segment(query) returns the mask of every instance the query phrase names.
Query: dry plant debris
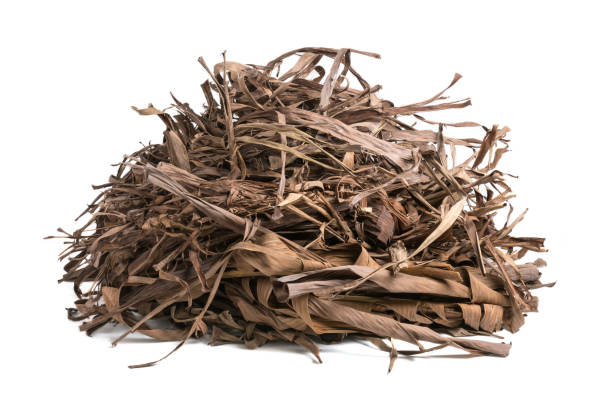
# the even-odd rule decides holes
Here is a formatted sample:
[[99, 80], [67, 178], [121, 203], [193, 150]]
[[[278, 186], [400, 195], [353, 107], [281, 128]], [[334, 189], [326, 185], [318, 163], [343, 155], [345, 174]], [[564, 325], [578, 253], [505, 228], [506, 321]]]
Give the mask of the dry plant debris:
[[[367, 339], [391, 355], [391, 368], [398, 355], [412, 355], [451, 346], [475, 355], [507, 356], [511, 345], [502, 342], [475, 340], [469, 336], [493, 334], [503, 328], [515, 333], [523, 324], [525, 313], [536, 311], [538, 302], [531, 290], [545, 285], [539, 281], [543, 261], [518, 263], [528, 251], [544, 252], [544, 239], [509, 235], [525, 213], [511, 220], [512, 208], [507, 201], [514, 196], [497, 164], [508, 149], [508, 127], [485, 127], [473, 122], [441, 123], [422, 117], [426, 112], [465, 108], [471, 100], [447, 101], [443, 93], [461, 78], [457, 74], [448, 87], [425, 101], [398, 106], [375, 95], [381, 86], [372, 86], [351, 66], [351, 57], [358, 54], [379, 58], [377, 54], [349, 49], [303, 48], [285, 53], [262, 67], [223, 60], [211, 69], [202, 58], [198, 60], [211, 77], [201, 85], [206, 101], [201, 115], [175, 97], [169, 112], [151, 106], [135, 110], [144, 115], [157, 115], [165, 125], [163, 143], [148, 145], [123, 159], [107, 183], [93, 187], [100, 193], [81, 215], [90, 214], [90, 220], [71, 234], [59, 229], [68, 243], [60, 258], [67, 261], [62, 282], [73, 282], [77, 300], [67, 315], [89, 334], [111, 322], [127, 326], [115, 344], [134, 331], [163, 341], [178, 341], [177, 349], [189, 338], [207, 335], [212, 345], [238, 341], [253, 349], [273, 340], [301, 344], [320, 360], [318, 343], [339, 342], [349, 336]], [[473, 128], [473, 138], [450, 138], [443, 133], [451, 127]], [[504, 207], [510, 210], [502, 228], [496, 228], [493, 217]], [[415, 345], [414, 350], [396, 350], [393, 337]], [[457, 149], [464, 149], [467, 159], [458, 163]], [[295, 61], [287, 70], [280, 69], [286, 59]], [[321, 64], [327, 58], [332, 65], [327, 71]]]

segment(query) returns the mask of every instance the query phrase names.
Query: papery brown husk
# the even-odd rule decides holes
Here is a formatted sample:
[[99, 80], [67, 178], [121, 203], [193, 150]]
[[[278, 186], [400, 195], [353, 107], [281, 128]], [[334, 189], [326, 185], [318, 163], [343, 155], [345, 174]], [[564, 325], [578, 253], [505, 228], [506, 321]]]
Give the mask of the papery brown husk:
[[[143, 115], [157, 115], [166, 127], [162, 143], [149, 145], [126, 157], [106, 184], [93, 187], [101, 192], [82, 215], [91, 214], [90, 221], [71, 234], [61, 230], [68, 242], [59, 259], [67, 261], [62, 282], [73, 282], [78, 299], [67, 315], [89, 334], [108, 323], [119, 322], [127, 329], [114, 343], [135, 332], [181, 345], [189, 338], [207, 335], [210, 343], [242, 342], [251, 349], [272, 341], [291, 341], [304, 347], [320, 360], [318, 344], [352, 336], [368, 339], [391, 356], [390, 370], [397, 355], [411, 355], [450, 346], [474, 355], [507, 356], [510, 345], [502, 342], [473, 340], [472, 335], [492, 335], [503, 328], [515, 333], [524, 322], [524, 314], [538, 309], [530, 290], [542, 286], [539, 269], [545, 261], [518, 262], [528, 251], [543, 252], [544, 239], [509, 235], [525, 213], [513, 219], [508, 200], [514, 196], [497, 166], [508, 147], [508, 127], [486, 127], [473, 122], [441, 123], [422, 117], [429, 112], [467, 107], [470, 99], [448, 102], [443, 93], [461, 78], [456, 74], [448, 88], [421, 102], [400, 106], [376, 96], [380, 86], [372, 86], [351, 66], [351, 56], [358, 53], [379, 59], [379, 55], [350, 49], [304, 48], [286, 53], [261, 67], [222, 60], [211, 69], [200, 59], [210, 78], [201, 85], [206, 101], [201, 114], [176, 99], [169, 111], [155, 108], [134, 109]], [[471, 128], [471, 138], [452, 138], [444, 135], [454, 127]], [[416, 345], [413, 350], [400, 350], [382, 340], [396, 338]], [[510, 209], [503, 227], [495, 227], [494, 216], [504, 207]], [[458, 148], [468, 153], [468, 160], [457, 161]], [[328, 73], [322, 66], [326, 59], [332, 65]]]

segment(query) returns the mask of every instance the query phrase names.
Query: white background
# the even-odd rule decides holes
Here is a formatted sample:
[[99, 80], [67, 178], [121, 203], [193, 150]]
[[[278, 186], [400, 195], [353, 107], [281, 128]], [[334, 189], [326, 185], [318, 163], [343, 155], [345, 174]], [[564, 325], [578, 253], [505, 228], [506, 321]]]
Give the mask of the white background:
[[[375, 2], [265, 2], [97, 2], [16, 2], [0, 6], [0, 47], [2, 276], [0, 294], [2, 320], [1, 405], [22, 407], [35, 402], [66, 407], [133, 406], [328, 406], [345, 403], [349, 406], [527, 406], [580, 403], [589, 406], [607, 406], [609, 354], [610, 232], [610, 13], [603, 2], [508, 2], [507, 7], [483, 3]], [[446, 86], [456, 71], [465, 76], [450, 92], [451, 97], [473, 97], [473, 105], [450, 119], [473, 120], [489, 125], [497, 123], [511, 127], [512, 151], [502, 160], [501, 167], [521, 177], [513, 182], [516, 210], [531, 209], [516, 234], [548, 237], [543, 281], [558, 281], [556, 288], [538, 290], [541, 312], [530, 315], [520, 332], [506, 338], [514, 343], [509, 358], [399, 358], [391, 375], [386, 374], [388, 355], [358, 343], [322, 348], [322, 366], [296, 347], [269, 345], [252, 352], [241, 346], [208, 347], [203, 341], [192, 341], [166, 361], [149, 369], [129, 370], [126, 365], [152, 361], [171, 349], [174, 344], [149, 342], [136, 337], [111, 348], [110, 341], [119, 331], [106, 330], [90, 339], [64, 316], [73, 299], [70, 285], [56, 285], [63, 271], [56, 258], [62, 243], [41, 240], [60, 226], [73, 230], [72, 220], [95, 195], [89, 185], [104, 182], [123, 154], [139, 149], [139, 142], [160, 142], [163, 125], [155, 117], [140, 117], [129, 108], [152, 102], [161, 108], [170, 105], [169, 91], [198, 109], [203, 101], [199, 86], [207, 76], [196, 60], [201, 54], [212, 66], [227, 49], [228, 59], [248, 63], [264, 63], [286, 51], [303, 46], [350, 47], [381, 53], [382, 60], [354, 57], [354, 64], [370, 82], [383, 84], [382, 96], [402, 104], [424, 99]]]

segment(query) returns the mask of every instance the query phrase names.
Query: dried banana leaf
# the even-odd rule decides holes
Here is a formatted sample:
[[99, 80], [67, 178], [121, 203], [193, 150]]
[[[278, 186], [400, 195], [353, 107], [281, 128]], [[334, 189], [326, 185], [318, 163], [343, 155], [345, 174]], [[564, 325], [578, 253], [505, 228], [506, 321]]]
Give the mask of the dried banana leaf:
[[[202, 85], [206, 102], [202, 114], [176, 99], [170, 109], [134, 108], [141, 115], [157, 115], [166, 127], [161, 143], [148, 145], [125, 158], [106, 184], [93, 187], [102, 191], [84, 213], [91, 218], [72, 234], [60, 229], [68, 245], [59, 257], [66, 262], [62, 282], [73, 282], [77, 299], [67, 315], [89, 334], [108, 323], [119, 322], [127, 330], [114, 344], [135, 331], [159, 340], [179, 342], [174, 352], [190, 337], [208, 336], [211, 345], [242, 341], [250, 349], [278, 340], [299, 344], [320, 359], [319, 343], [361, 335], [391, 355], [390, 370], [398, 356], [427, 352], [450, 346], [474, 355], [507, 356], [510, 344], [469, 339], [464, 336], [493, 334], [502, 329], [517, 331], [524, 322], [524, 313], [537, 311], [537, 299], [530, 290], [540, 287], [542, 260], [519, 263], [528, 251], [544, 252], [544, 239], [509, 235], [525, 213], [497, 229], [495, 217], [513, 195], [497, 165], [508, 150], [508, 128], [482, 126], [474, 122], [442, 123], [422, 117], [426, 112], [465, 108], [471, 100], [447, 101], [445, 94], [462, 76], [456, 74], [449, 86], [422, 102], [398, 106], [376, 95], [382, 86], [369, 84], [350, 63], [353, 53], [379, 58], [377, 54], [354, 50], [309, 47], [290, 51], [262, 66], [222, 60], [210, 70], [203, 58], [199, 60], [210, 76]], [[403, 340], [416, 346], [414, 350], [398, 350], [382, 340], [386, 338]], [[470, 129], [471, 138], [455, 138], [444, 134], [454, 127]], [[462, 149], [466, 159], [458, 164], [457, 153]]]

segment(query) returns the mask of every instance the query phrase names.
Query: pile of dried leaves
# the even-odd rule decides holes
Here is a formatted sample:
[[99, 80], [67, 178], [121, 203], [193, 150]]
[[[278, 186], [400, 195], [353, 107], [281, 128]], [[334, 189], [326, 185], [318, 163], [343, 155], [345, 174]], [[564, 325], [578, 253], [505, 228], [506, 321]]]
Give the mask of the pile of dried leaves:
[[[470, 99], [448, 102], [443, 94], [448, 87], [427, 100], [398, 107], [375, 93], [381, 88], [372, 86], [350, 64], [354, 53], [379, 58], [379, 55], [350, 49], [302, 48], [284, 54], [263, 66], [224, 61], [210, 70], [202, 58], [199, 60], [211, 78], [201, 85], [206, 101], [202, 115], [173, 97], [172, 115], [152, 106], [137, 110], [141, 115], [157, 115], [166, 127], [162, 144], [148, 145], [124, 159], [108, 183], [93, 187], [101, 192], [83, 214], [92, 214], [91, 219], [71, 235], [60, 229], [69, 244], [59, 257], [68, 260], [62, 281], [73, 282], [78, 299], [67, 317], [82, 321], [81, 329], [89, 334], [109, 322], [119, 322], [129, 329], [114, 344], [135, 331], [160, 340], [180, 340], [179, 347], [189, 338], [210, 334], [210, 343], [243, 342], [250, 349], [270, 341], [291, 341], [308, 349], [319, 359], [318, 342], [339, 342], [348, 336], [364, 337], [391, 354], [391, 365], [399, 353], [407, 356], [450, 346], [475, 355], [507, 356], [511, 345], [468, 338], [473, 335], [491, 335], [502, 328], [516, 332], [524, 322], [524, 313], [537, 310], [537, 299], [529, 290], [542, 286], [539, 269], [545, 262], [517, 263], [529, 251], [544, 251], [542, 238], [512, 237], [510, 233], [524, 215], [510, 221], [511, 206], [507, 202], [513, 195], [503, 173], [495, 169], [508, 144], [507, 127], [487, 127], [472, 122], [438, 123], [421, 117], [422, 113], [470, 106]], [[475, 138], [451, 138], [443, 135], [447, 127], [472, 127]], [[496, 228], [492, 219], [502, 206], [510, 209], [503, 228]], [[416, 346], [414, 350], [398, 350], [383, 339], [401, 339]], [[457, 164], [457, 148], [462, 148], [470, 158]], [[281, 63], [290, 58], [296, 63], [283, 73]], [[328, 72], [319, 64], [329, 57], [331, 65]], [[410, 117], [416, 123], [408, 124], [401, 117]]]

